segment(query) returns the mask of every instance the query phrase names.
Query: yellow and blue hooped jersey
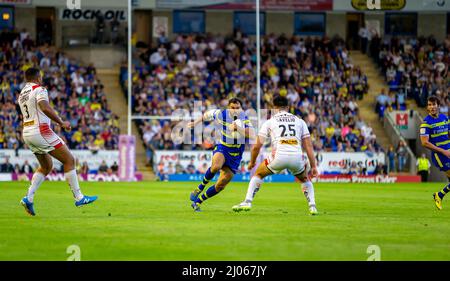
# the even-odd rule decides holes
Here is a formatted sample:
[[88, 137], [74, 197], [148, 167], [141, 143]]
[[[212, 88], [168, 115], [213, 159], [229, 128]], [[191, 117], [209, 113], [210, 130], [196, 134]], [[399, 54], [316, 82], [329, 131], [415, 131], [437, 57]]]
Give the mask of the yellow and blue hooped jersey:
[[238, 156], [237, 153], [242, 154], [245, 148], [246, 138], [238, 133], [231, 130], [230, 127], [234, 121], [238, 121], [238, 123], [241, 127], [246, 128], [252, 127], [250, 120], [248, 118], [244, 112], [240, 112], [237, 116], [232, 116], [228, 108], [223, 110], [212, 110], [206, 113], [205, 114], [206, 120], [213, 121], [216, 137], [216, 146], [220, 145], [233, 156]]
[[[439, 114], [439, 115], [436, 119], [429, 115], [424, 118], [423, 122], [420, 126], [420, 136], [429, 136], [429, 142], [436, 146], [445, 150], [450, 150], [449, 125], [450, 123], [447, 116], [443, 114]], [[440, 153], [432, 152], [432, 162], [440, 169], [445, 171], [450, 169], [450, 160], [445, 156]]]

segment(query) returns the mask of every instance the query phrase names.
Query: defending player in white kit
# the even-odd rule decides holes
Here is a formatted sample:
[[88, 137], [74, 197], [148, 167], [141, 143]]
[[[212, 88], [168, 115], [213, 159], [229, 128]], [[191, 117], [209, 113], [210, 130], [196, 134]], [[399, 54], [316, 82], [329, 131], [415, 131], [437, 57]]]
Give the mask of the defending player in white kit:
[[256, 160], [263, 144], [266, 139], [271, 138], [272, 148], [272, 152], [269, 156], [257, 169], [250, 181], [245, 201], [238, 205], [233, 206], [233, 211], [250, 211], [253, 199], [256, 193], [259, 189], [265, 177], [271, 174], [275, 174], [287, 169], [302, 182], [303, 192], [309, 204], [309, 211], [312, 216], [318, 213], [316, 209], [314, 191], [313, 185], [308, 176], [308, 167], [307, 162], [302, 152], [302, 145], [307, 155], [312, 177], [317, 177], [318, 173], [309, 131], [305, 122], [296, 116], [287, 112], [288, 102], [286, 98], [277, 95], [273, 101], [275, 109], [273, 116], [262, 125], [258, 134], [257, 143], [252, 147], [251, 154], [251, 159], [248, 168], [250, 170], [255, 166]]
[[35, 155], [40, 165], [33, 175], [27, 195], [20, 202], [24, 207], [27, 213], [33, 216], [35, 215], [33, 203], [34, 199], [34, 195], [36, 191], [51, 171], [53, 167], [52, 156], [61, 162], [63, 165], [65, 176], [73, 193], [75, 200], [75, 206], [79, 207], [94, 202], [98, 196], [85, 196], [81, 193], [75, 168], [75, 161], [73, 156], [61, 138], [53, 132], [50, 126], [52, 120], [68, 132], [71, 128], [70, 123], [62, 120], [50, 106], [47, 90], [41, 86], [42, 82], [42, 78], [39, 69], [33, 68], [29, 68], [25, 73], [26, 84], [20, 93], [18, 101], [21, 111], [23, 119], [23, 140]]

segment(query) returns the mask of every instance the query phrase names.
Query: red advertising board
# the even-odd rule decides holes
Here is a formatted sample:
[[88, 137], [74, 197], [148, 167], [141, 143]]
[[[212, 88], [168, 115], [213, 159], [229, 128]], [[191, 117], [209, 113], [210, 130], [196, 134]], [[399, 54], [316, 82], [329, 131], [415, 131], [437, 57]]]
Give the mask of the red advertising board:
[[363, 175], [320, 175], [319, 177], [312, 180], [313, 182], [332, 183], [402, 183], [421, 182], [421, 177], [414, 175], [388, 175], [390, 176], [382, 175], [371, 175], [367, 176]]

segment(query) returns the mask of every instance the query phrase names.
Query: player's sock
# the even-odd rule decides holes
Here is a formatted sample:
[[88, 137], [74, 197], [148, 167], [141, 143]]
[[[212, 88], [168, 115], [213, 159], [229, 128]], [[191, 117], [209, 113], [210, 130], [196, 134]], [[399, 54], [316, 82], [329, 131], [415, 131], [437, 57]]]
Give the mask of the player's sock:
[[245, 200], [246, 203], [252, 203], [253, 200], [256, 194], [259, 190], [261, 185], [263, 182], [264, 181], [257, 176], [253, 176], [250, 181]]
[[206, 200], [214, 196], [220, 192], [216, 190], [215, 185], [213, 185], [207, 189], [207, 191], [196, 199], [195, 203], [201, 204], [202, 203]]
[[308, 202], [308, 206], [312, 206], [316, 204], [315, 201], [314, 189], [313, 185], [311, 181], [308, 181], [302, 184], [302, 190]]
[[204, 190], [205, 186], [213, 179], [216, 173], [212, 173], [210, 168], [209, 167], [205, 174], [202, 182], [198, 187], [198, 191], [200, 192]]
[[65, 173], [65, 177], [71, 189], [75, 199], [77, 201], [81, 200], [84, 196], [81, 192], [80, 189], [78, 181], [78, 178], [76, 170], [75, 169]]
[[442, 200], [443, 198], [446, 194], [450, 192], [450, 183], [446, 185], [438, 194], [438, 195]]
[[39, 172], [35, 172], [33, 175], [31, 182], [31, 184], [28, 190], [27, 197], [28, 201], [32, 203], [33, 202], [35, 193], [45, 179], [45, 175]]

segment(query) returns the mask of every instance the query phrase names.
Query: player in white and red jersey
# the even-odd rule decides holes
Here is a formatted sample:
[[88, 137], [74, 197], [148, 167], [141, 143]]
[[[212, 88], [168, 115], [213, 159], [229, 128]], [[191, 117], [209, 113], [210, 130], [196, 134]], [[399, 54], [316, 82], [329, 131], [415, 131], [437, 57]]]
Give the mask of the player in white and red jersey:
[[[309, 205], [309, 211], [311, 215], [316, 215], [317, 211], [315, 203], [314, 189], [313, 185], [308, 176], [309, 169], [312, 177], [318, 176], [318, 172], [309, 131], [306, 124], [303, 120], [292, 114], [287, 112], [288, 102], [285, 97], [277, 96], [273, 101], [275, 109], [272, 111], [274, 115], [262, 125], [258, 134], [257, 143], [252, 147], [251, 154], [251, 159], [248, 168], [250, 170], [254, 167], [261, 148], [266, 139], [271, 138], [272, 152], [264, 162], [260, 164], [250, 181], [245, 201], [240, 204], [232, 207], [233, 211], [247, 211], [251, 209], [253, 199], [256, 193], [259, 189], [265, 177], [271, 174], [275, 174], [287, 169], [296, 177], [301, 181], [304, 193]], [[302, 152], [302, 146], [306, 153], [310, 167]]]
[[73, 156], [61, 138], [53, 132], [50, 126], [52, 120], [68, 132], [71, 128], [70, 123], [62, 120], [54, 110], [50, 107], [47, 90], [41, 86], [42, 80], [39, 68], [29, 68], [25, 73], [26, 84], [20, 93], [18, 101], [21, 111], [23, 119], [23, 137], [24, 141], [35, 155], [40, 165], [33, 175], [27, 195], [20, 201], [29, 215], [35, 216], [33, 204], [35, 192], [39, 187], [53, 168], [53, 164], [51, 156], [60, 161], [63, 165], [65, 176], [76, 200], [75, 205], [77, 207], [94, 202], [98, 196], [85, 196], [81, 193], [75, 166], [75, 161]]

